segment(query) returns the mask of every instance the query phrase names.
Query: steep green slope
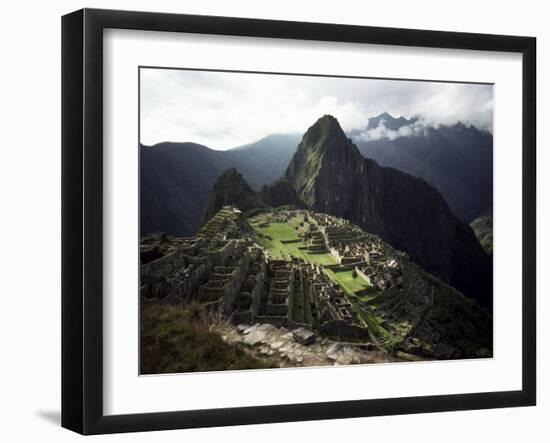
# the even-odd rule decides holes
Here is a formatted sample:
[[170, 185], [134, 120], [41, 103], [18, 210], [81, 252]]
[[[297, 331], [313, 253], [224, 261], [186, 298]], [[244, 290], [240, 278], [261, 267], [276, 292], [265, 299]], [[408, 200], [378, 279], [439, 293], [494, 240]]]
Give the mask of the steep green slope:
[[493, 219], [492, 210], [488, 210], [472, 221], [471, 226], [484, 249], [491, 255], [493, 251]]

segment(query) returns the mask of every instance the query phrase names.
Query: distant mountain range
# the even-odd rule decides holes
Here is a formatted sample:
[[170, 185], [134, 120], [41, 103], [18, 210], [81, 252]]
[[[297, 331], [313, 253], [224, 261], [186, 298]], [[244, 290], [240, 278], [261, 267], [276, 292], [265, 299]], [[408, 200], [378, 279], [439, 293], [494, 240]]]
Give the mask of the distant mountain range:
[[[412, 125], [419, 120], [416, 118], [407, 119], [402, 116], [396, 118], [392, 116], [389, 113], [385, 112], [377, 116], [369, 118], [366, 130], [373, 130], [383, 126], [387, 129], [391, 131], [396, 131], [403, 127]], [[358, 131], [359, 134], [362, 131]]]
[[395, 118], [386, 113], [370, 120], [364, 131], [354, 131], [350, 134], [363, 156], [374, 160], [383, 166], [390, 166], [424, 179], [438, 188], [456, 215], [464, 221], [469, 222], [492, 207], [493, 183], [493, 137], [489, 132], [478, 130], [475, 126], [461, 124], [434, 126], [424, 125], [416, 119]]
[[[280, 178], [284, 172], [302, 138], [299, 134], [278, 134], [267, 136], [254, 143], [219, 152], [194, 143], [160, 143], [153, 146], [141, 146], [141, 234], [160, 230], [175, 235], [193, 235], [204, 218], [208, 193], [216, 178], [226, 169], [234, 167], [242, 174], [248, 184], [256, 191]], [[363, 156], [377, 161], [380, 165], [393, 167], [422, 178], [439, 189], [453, 211], [461, 220], [469, 222], [492, 207], [492, 134], [460, 123], [449, 126], [432, 127], [423, 125], [417, 119], [395, 118], [386, 113], [369, 119], [364, 129], [351, 131], [347, 134], [354, 142]]]
[[[259, 194], [255, 192], [245, 183], [245, 178], [234, 169], [227, 170], [215, 183], [208, 201], [207, 214], [215, 214], [222, 206], [230, 204], [245, 210], [271, 205], [263, 196], [268, 196], [279, 204], [299, 204], [313, 210], [345, 218], [360, 226], [368, 232], [376, 234], [396, 248], [408, 253], [415, 262], [484, 305], [491, 304], [492, 284], [491, 259], [484, 251], [470, 226], [456, 218], [438, 190], [424, 180], [392, 168], [379, 166], [375, 161], [363, 158], [356, 146], [346, 135], [334, 117], [326, 115], [318, 120], [304, 135], [282, 178], [271, 186], [265, 186]], [[234, 187], [241, 192], [231, 192], [228, 187]]]
[[153, 146], [140, 146], [141, 214], [141, 235], [160, 230], [173, 235], [192, 236], [199, 227], [205, 215], [208, 194], [215, 180], [224, 170], [233, 167], [245, 176], [248, 183], [257, 190], [281, 177], [300, 140], [301, 135], [270, 135], [252, 144], [235, 148], [227, 151], [217, 151], [196, 143], [160, 143]]

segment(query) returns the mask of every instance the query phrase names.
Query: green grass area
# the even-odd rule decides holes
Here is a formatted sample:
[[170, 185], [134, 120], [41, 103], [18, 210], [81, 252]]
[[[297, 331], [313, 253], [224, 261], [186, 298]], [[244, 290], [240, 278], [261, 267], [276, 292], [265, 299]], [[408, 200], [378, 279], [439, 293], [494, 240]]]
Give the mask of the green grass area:
[[357, 295], [356, 293], [356, 298], [360, 301], [364, 303], [369, 303], [369, 304], [379, 296], [381, 291], [377, 290], [365, 295]]
[[355, 293], [361, 291], [370, 287], [371, 285], [364, 279], [358, 275], [354, 270], [342, 271], [337, 271], [327, 270], [327, 273], [332, 279], [337, 281], [344, 288], [348, 290], [347, 292]]
[[302, 215], [298, 215], [293, 217], [287, 222], [292, 226], [300, 233], [304, 233], [308, 231], [309, 231], [310, 224], [307, 222], [305, 222], [305, 217]]
[[281, 249], [280, 242], [275, 241], [264, 238], [259, 238], [258, 241], [259, 244], [268, 251], [269, 251], [272, 257], [276, 259], [288, 259], [288, 254], [284, 253]]
[[382, 319], [371, 312], [362, 308], [362, 313], [367, 324], [371, 330], [380, 336], [380, 335], [386, 338], [390, 336], [390, 333], [386, 329], [381, 326]]
[[260, 244], [269, 251], [274, 258], [288, 259], [290, 256], [299, 257], [309, 262], [324, 265], [336, 264], [336, 260], [328, 253], [310, 253], [299, 248], [307, 246], [303, 242], [299, 241], [294, 243], [282, 243], [281, 241], [295, 240], [299, 239], [297, 231], [289, 224], [281, 223], [271, 223], [266, 227], [261, 227], [257, 224], [253, 225], [255, 230], [264, 235], [258, 239]]
[[265, 234], [273, 238], [271, 239], [278, 240], [298, 240], [298, 235], [295, 229], [291, 225], [283, 223], [270, 223], [268, 227], [256, 228], [260, 230]]
[[290, 218], [288, 223], [292, 226], [297, 229], [300, 227], [300, 223], [304, 222], [304, 216], [300, 215], [298, 215], [291, 218]]
[[354, 301], [354, 297], [347, 297], [350, 302], [353, 310], [357, 316], [375, 335], [384, 340], [386, 340], [390, 337], [390, 333], [381, 325], [382, 319], [374, 314], [369, 310], [361, 307]]
[[[382, 319], [373, 313], [369, 309], [359, 305], [358, 301], [366, 301], [365, 298], [371, 299], [376, 297], [377, 294], [362, 296], [357, 296], [354, 291], [359, 291], [370, 287], [367, 282], [360, 277], [353, 277], [353, 271], [347, 271], [335, 272], [325, 268], [325, 273], [334, 281], [338, 283], [345, 293], [352, 307], [352, 309], [360, 321], [362, 321], [376, 336], [386, 339], [390, 335], [388, 331], [381, 326]], [[349, 281], [353, 278], [353, 282]]]
[[189, 305], [147, 304], [141, 306], [141, 342], [140, 359], [141, 373], [148, 374], [245, 369], [253, 369], [269, 367], [265, 363], [251, 356], [238, 346], [225, 343], [220, 336], [210, 329], [213, 320], [209, 316], [204, 307], [199, 304], [194, 303]]
[[337, 263], [330, 253], [311, 253], [299, 248], [305, 246], [305, 244], [301, 242], [297, 243], [288, 243], [282, 245], [290, 255], [300, 257], [309, 262], [322, 265], [329, 265]]

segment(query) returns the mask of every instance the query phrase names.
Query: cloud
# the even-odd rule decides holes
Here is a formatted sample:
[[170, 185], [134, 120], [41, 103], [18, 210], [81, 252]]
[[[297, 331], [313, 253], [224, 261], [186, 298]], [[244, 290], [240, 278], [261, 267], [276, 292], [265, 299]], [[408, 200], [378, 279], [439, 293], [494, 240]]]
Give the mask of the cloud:
[[[406, 117], [418, 116], [427, 124], [447, 124], [459, 121], [476, 125], [480, 129], [492, 129], [493, 107], [493, 86], [482, 85], [344, 78], [195, 71], [145, 68], [140, 71], [141, 132], [140, 137], [143, 144], [152, 144], [164, 141], [192, 141], [217, 149], [226, 149], [252, 142], [272, 133], [302, 133], [324, 114], [333, 114], [347, 132], [353, 129], [364, 130], [369, 118], [386, 111], [396, 116], [402, 115]], [[385, 137], [398, 136], [385, 130]]]
[[424, 121], [418, 120], [410, 124], [401, 127], [396, 130], [394, 130], [387, 128], [384, 121], [382, 120], [377, 127], [365, 130], [352, 138], [358, 141], [369, 141], [383, 139], [393, 140], [400, 137], [405, 137], [425, 133], [427, 126]]

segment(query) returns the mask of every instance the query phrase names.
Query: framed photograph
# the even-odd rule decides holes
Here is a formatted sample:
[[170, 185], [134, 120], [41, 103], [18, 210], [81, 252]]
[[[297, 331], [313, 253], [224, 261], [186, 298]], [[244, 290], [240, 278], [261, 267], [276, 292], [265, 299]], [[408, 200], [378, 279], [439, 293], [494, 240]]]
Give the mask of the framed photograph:
[[62, 17], [62, 171], [63, 175], [62, 426], [83, 434], [93, 434], [523, 406], [536, 404], [536, 215], [536, 95], [535, 38], [236, 18], [84, 9]]

